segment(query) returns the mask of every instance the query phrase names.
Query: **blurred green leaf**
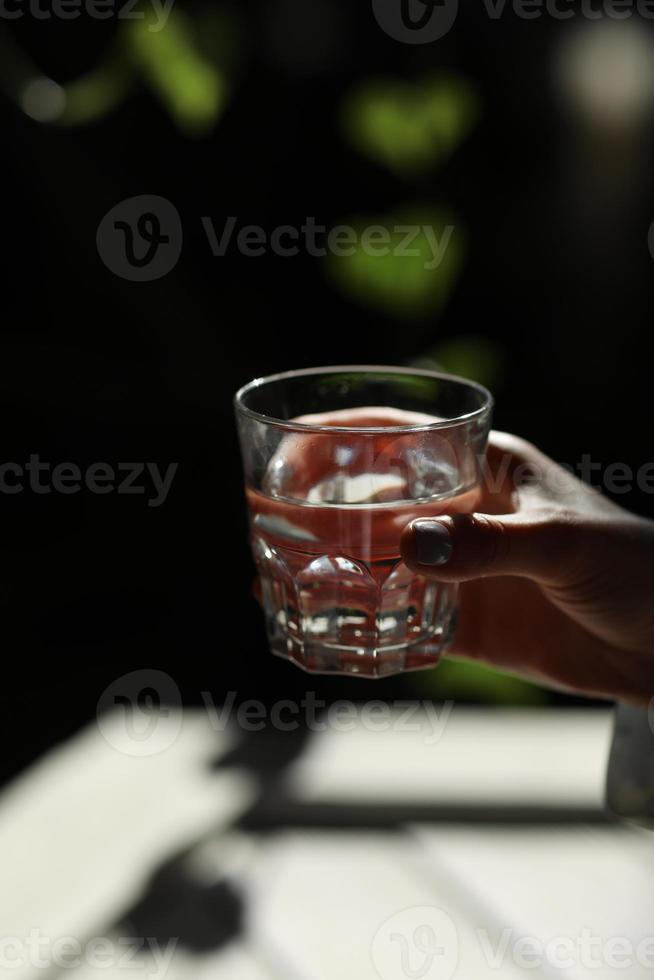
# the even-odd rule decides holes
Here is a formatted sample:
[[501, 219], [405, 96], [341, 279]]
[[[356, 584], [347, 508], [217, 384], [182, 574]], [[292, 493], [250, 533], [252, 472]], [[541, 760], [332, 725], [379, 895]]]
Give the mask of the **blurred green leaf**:
[[75, 81], [62, 85], [43, 73], [40, 68], [5, 29], [0, 26], [0, 89], [22, 109], [28, 117], [38, 123], [74, 125], [91, 121], [100, 118], [122, 99], [128, 87], [130, 70], [114, 51], [101, 66]]
[[473, 700], [487, 703], [509, 705], [533, 705], [547, 703], [547, 695], [544, 690], [524, 680], [499, 671], [480, 663], [445, 657], [435, 670], [420, 672], [419, 683], [421, 692], [432, 697]]
[[358, 150], [398, 174], [407, 175], [428, 171], [444, 161], [467, 135], [478, 115], [477, 97], [470, 83], [457, 77], [436, 76], [426, 78], [421, 84], [385, 79], [367, 81], [350, 94], [343, 107], [342, 117], [345, 134]]
[[222, 73], [202, 52], [193, 35], [190, 23], [179, 10], [172, 10], [164, 29], [152, 30], [151, 16], [126, 22], [125, 27], [129, 52], [134, 63], [143, 73], [149, 84], [182, 130], [190, 134], [199, 135], [212, 129], [226, 104], [226, 84]]
[[[393, 315], [419, 315], [440, 310], [447, 300], [460, 271], [465, 245], [463, 232], [450, 215], [418, 210], [408, 213], [366, 219], [360, 218], [351, 220], [346, 223], [355, 230], [357, 242], [351, 255], [329, 254], [326, 259], [328, 274], [339, 289], [357, 302]], [[389, 234], [386, 254], [372, 254], [381, 251], [381, 247], [367, 248], [365, 236], [372, 228], [384, 228]]]
[[501, 382], [506, 370], [505, 356], [497, 344], [488, 338], [477, 336], [461, 336], [449, 340], [432, 348], [423, 355], [412, 362], [414, 366], [445, 371], [449, 373], [463, 376], [492, 388], [497, 388]]
[[65, 101], [63, 111], [56, 121], [64, 125], [81, 125], [95, 121], [103, 117], [120, 103], [133, 86], [133, 75], [126, 65], [117, 58], [113, 59], [84, 76], [69, 83], [63, 89]]
[[340, 372], [332, 376], [327, 375], [320, 378], [317, 382], [319, 392], [342, 394], [355, 392], [368, 389], [371, 382], [383, 383], [390, 392], [400, 397], [411, 395], [416, 398], [434, 401], [438, 396], [440, 382], [434, 379], [408, 374], [398, 374], [382, 371], [367, 371], [364, 377], [359, 373]]

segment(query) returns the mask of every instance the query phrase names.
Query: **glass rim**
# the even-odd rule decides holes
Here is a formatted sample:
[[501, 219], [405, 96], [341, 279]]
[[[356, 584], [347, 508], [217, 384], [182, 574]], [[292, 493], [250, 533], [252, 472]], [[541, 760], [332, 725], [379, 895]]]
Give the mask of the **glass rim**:
[[[380, 365], [334, 365], [330, 366], [291, 370], [256, 378], [239, 388], [234, 396], [234, 405], [237, 412], [256, 421], [291, 432], [301, 431], [317, 433], [356, 433], [373, 434], [419, 432], [450, 428], [469, 423], [491, 411], [494, 404], [493, 396], [487, 388], [478, 382], [456, 375], [428, 369]], [[474, 389], [483, 397], [483, 405], [469, 412], [430, 423], [387, 426], [343, 426], [321, 425], [284, 420], [255, 411], [244, 404], [243, 399], [249, 392], [266, 384], [307, 376], [346, 372], [368, 374], [381, 372], [389, 374], [424, 377], [449, 382]]]

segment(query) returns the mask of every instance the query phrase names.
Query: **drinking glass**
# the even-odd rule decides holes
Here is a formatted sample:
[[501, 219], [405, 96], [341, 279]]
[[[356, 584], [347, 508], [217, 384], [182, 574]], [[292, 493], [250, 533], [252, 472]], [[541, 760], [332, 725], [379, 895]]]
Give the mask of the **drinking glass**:
[[455, 617], [456, 586], [427, 580], [411, 571], [400, 559], [401, 530], [412, 520], [475, 510], [480, 500], [480, 460], [485, 451], [493, 399], [483, 386], [461, 378], [425, 370], [372, 366], [339, 366], [287, 372], [255, 380], [240, 389], [234, 399], [244, 468], [253, 553], [258, 571], [271, 651], [311, 672], [379, 677], [435, 665], [451, 638]]

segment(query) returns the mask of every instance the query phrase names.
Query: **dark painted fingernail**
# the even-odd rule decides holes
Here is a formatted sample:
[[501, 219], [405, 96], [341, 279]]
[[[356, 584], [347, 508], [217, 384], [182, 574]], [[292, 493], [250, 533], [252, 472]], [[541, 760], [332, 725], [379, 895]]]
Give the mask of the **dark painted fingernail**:
[[445, 525], [434, 520], [421, 519], [413, 523], [416, 542], [416, 558], [420, 564], [438, 566], [446, 564], [451, 557], [453, 548], [449, 531]]

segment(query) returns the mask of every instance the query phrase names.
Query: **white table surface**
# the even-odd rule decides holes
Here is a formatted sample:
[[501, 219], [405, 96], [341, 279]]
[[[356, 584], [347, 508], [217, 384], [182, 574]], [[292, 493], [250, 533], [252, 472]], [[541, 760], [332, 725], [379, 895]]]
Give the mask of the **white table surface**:
[[[371, 731], [360, 723], [353, 732], [318, 732], [281, 782], [279, 793], [299, 806], [415, 805], [419, 815], [425, 803], [477, 808], [482, 817], [473, 823], [407, 821], [401, 828], [279, 828], [263, 835], [233, 827], [257, 797], [257, 781], [247, 772], [212, 766], [238, 739], [236, 731], [216, 732], [200, 709], [167, 716], [161, 752], [139, 758], [121, 751], [119, 734], [113, 739], [94, 725], [38, 762], [0, 796], [0, 936], [24, 941], [35, 930], [52, 943], [57, 937], [113, 938], [117, 944], [127, 927], [121, 923], [158, 867], [176, 857], [178, 870], [198, 888], [228, 880], [244, 904], [242, 933], [219, 947], [195, 951], [179, 942], [164, 966], [141, 956], [137, 963], [38, 968], [31, 962], [9, 963], [0, 956], [0, 980], [69, 977], [73, 980], [116, 980], [120, 978], [278, 980], [405, 980], [409, 977], [478, 980], [488, 977], [651, 978], [654, 967], [638, 962], [637, 945], [654, 935], [654, 848], [647, 832], [599, 820], [611, 721], [609, 711], [487, 711], [454, 709], [436, 740], [428, 717], [412, 730]], [[484, 807], [500, 803], [597, 811], [598, 821], [518, 824], [483, 823]], [[573, 963], [560, 967], [546, 957], [530, 968], [521, 965], [519, 940], [576, 943]], [[601, 947], [599, 965], [589, 965], [577, 948], [584, 929]], [[631, 947], [631, 962], [617, 970], [610, 955]], [[430, 953], [433, 935], [440, 953]], [[501, 965], [493, 960], [504, 949]]]

